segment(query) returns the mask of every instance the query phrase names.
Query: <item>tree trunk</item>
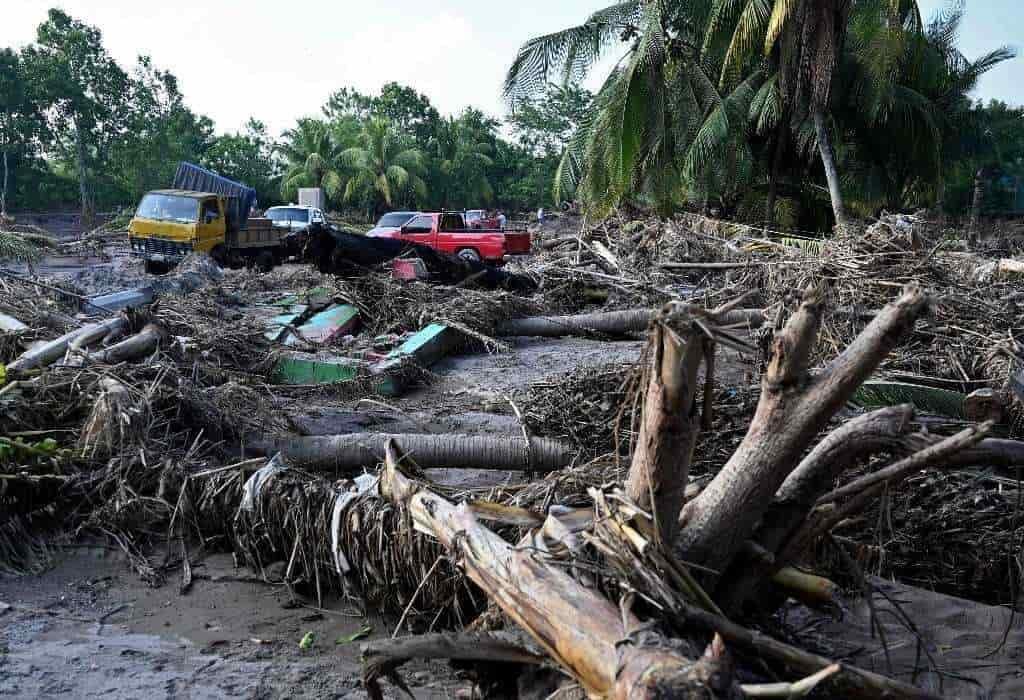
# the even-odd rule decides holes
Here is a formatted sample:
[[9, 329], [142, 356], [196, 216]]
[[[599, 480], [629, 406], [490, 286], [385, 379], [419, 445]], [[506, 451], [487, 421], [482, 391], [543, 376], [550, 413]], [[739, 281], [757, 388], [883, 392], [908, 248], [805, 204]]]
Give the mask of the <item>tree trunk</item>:
[[0, 217], [7, 217], [7, 195], [9, 175], [8, 151], [5, 147], [3, 150], [3, 172], [2, 185], [0, 185]]
[[94, 217], [93, 205], [88, 181], [87, 168], [87, 158], [86, 147], [78, 121], [75, 119], [74, 126], [76, 149], [76, 162], [78, 174], [81, 205], [81, 224], [84, 230], [91, 230]]
[[971, 208], [968, 235], [971, 240], [977, 240], [980, 238], [979, 229], [980, 219], [984, 196], [985, 182], [985, 169], [979, 169], [975, 175], [973, 196]]
[[784, 113], [780, 120], [776, 130], [776, 138], [771, 168], [769, 176], [765, 222], [769, 227], [775, 224], [775, 210], [777, 195], [777, 185], [785, 143], [786, 126], [788, 117]]
[[656, 632], [645, 630], [631, 612], [618, 608], [596, 591], [582, 586], [560, 567], [548, 565], [531, 547], [514, 547], [482, 525], [465, 505], [457, 506], [408, 479], [397, 469], [397, 453], [389, 444], [386, 469], [381, 473], [381, 495], [408, 508], [416, 529], [440, 540], [467, 575], [516, 623], [532, 636], [556, 662], [571, 674], [591, 696], [624, 700], [628, 698], [711, 698], [706, 682], [710, 674], [700, 661], [687, 660]]
[[820, 325], [822, 301], [820, 290], [808, 290], [800, 308], [772, 341], [772, 356], [763, 378], [761, 398], [746, 436], [722, 470], [701, 494], [683, 508], [683, 526], [679, 541], [683, 559], [721, 572], [752, 534], [780, 486], [796, 465], [803, 450], [893, 348], [901, 335], [927, 307], [928, 297], [917, 285], [908, 285], [901, 297], [881, 311], [845, 351], [814, 378], [808, 374], [809, 357]]
[[[620, 335], [644, 331], [657, 316], [657, 311], [645, 309], [636, 309], [578, 315], [518, 318], [500, 322], [495, 331], [496, 336], [530, 336], [553, 337], [603, 335]], [[764, 320], [763, 312], [759, 309], [732, 309], [716, 318], [718, 325], [747, 325], [751, 328], [759, 328]]]
[[831, 202], [837, 226], [846, 226], [847, 218], [842, 195], [840, 179], [835, 160], [835, 156], [825, 120], [825, 116], [822, 108], [814, 108], [813, 117], [820, 153], [826, 176]]
[[357, 433], [348, 435], [299, 437], [258, 441], [246, 447], [269, 454], [280, 452], [291, 463], [308, 469], [349, 470], [375, 466], [383, 460], [386, 443], [393, 440], [401, 452], [420, 468], [474, 468], [546, 472], [568, 466], [576, 454], [570, 446], [552, 439], [533, 437], [528, 444], [519, 436], [501, 436], [410, 434]]
[[47, 366], [64, 356], [68, 348], [73, 342], [82, 347], [102, 339], [110, 333], [127, 327], [127, 321], [121, 317], [118, 317], [77, 329], [43, 345], [28, 351], [6, 367], [11, 372], [24, 371]]
[[158, 347], [165, 334], [161, 328], [154, 324], [147, 324], [139, 333], [89, 356], [86, 360], [91, 363], [113, 364], [143, 357], [152, 354]]
[[697, 376], [700, 363], [706, 355], [701, 331], [692, 329], [681, 337], [659, 321], [651, 333], [649, 375], [639, 435], [625, 486], [626, 494], [633, 503], [654, 515], [655, 539], [667, 545], [674, 542], [678, 527], [678, 515], [682, 506], [693, 451], [701, 424], [696, 412]]

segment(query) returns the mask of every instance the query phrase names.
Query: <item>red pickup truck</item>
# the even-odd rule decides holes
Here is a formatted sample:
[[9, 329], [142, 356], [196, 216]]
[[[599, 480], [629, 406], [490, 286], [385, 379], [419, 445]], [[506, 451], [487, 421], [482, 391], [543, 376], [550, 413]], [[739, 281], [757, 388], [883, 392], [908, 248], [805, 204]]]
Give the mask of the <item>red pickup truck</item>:
[[418, 214], [398, 230], [369, 234], [375, 237], [386, 237], [426, 245], [445, 253], [454, 254], [471, 261], [503, 264], [508, 256], [529, 254], [531, 249], [531, 234], [526, 231], [503, 231], [496, 229], [468, 229], [462, 214], [451, 212]]

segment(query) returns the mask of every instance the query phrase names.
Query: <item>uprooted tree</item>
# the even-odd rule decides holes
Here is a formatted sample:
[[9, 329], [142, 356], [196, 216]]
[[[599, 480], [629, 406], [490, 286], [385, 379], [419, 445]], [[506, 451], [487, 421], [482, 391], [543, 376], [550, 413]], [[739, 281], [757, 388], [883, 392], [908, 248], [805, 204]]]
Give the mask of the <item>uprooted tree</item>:
[[[808, 365], [825, 306], [823, 289], [807, 288], [801, 304], [785, 325], [775, 329], [758, 407], [743, 441], [716, 477], [694, 497], [687, 488], [689, 468], [702, 425], [709, 426], [715, 350], [717, 345], [746, 345], [719, 323], [737, 303], [709, 311], [690, 305], [671, 304], [654, 320], [646, 353], [645, 386], [638, 434], [624, 489], [591, 489], [594, 516], [575, 538], [561, 537], [556, 514], [514, 546], [481, 523], [467, 504], [457, 505], [399, 471], [397, 451], [389, 449], [381, 495], [408, 508], [417, 529], [441, 541], [468, 576], [520, 627], [591, 695], [605, 697], [724, 697], [736, 691], [726, 648], [747, 649], [793, 674], [838, 684], [845, 697], [931, 697], [918, 688], [819, 657], [750, 631], [729, 619], [741, 614], [745, 604], [766, 606], [765, 586], [807, 586], [790, 566], [804, 558], [811, 543], [842, 519], [864, 508], [883, 488], [922, 468], [988, 457], [1002, 462], [1006, 441], [983, 440], [988, 424], [970, 428], [949, 438], [911, 432], [912, 407], [887, 407], [845, 423], [811, 448], [818, 435], [930, 305], [927, 294], [917, 285], [909, 285], [898, 299], [884, 308], [843, 352], [816, 374]], [[621, 592], [618, 606], [570, 565], [586, 551], [599, 558], [612, 585], [599, 588]], [[832, 492], [836, 479], [848, 468], [880, 454], [896, 455], [898, 462]]]

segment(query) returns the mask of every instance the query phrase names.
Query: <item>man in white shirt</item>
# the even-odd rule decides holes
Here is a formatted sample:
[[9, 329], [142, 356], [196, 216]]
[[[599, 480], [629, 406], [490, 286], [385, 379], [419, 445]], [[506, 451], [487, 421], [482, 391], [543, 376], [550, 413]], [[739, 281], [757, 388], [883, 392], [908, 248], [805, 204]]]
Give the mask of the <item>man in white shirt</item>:
[[497, 218], [498, 220], [499, 228], [503, 231], [506, 229], [507, 219], [503, 212], [499, 210]]

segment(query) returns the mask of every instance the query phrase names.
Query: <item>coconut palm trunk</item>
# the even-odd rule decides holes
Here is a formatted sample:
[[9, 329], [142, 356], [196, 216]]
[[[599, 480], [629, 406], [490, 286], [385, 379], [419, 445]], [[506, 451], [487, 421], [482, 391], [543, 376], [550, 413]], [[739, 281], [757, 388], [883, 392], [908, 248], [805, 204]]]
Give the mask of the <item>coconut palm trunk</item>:
[[839, 175], [835, 160], [835, 156], [825, 120], [823, 108], [815, 107], [812, 113], [821, 159], [824, 167], [831, 203], [835, 217], [837, 226], [846, 226], [847, 220], [840, 183]]
[[784, 152], [786, 128], [786, 118], [783, 116], [776, 128], [776, 138], [769, 177], [765, 221], [768, 226], [775, 224], [775, 211], [777, 196], [778, 179], [781, 168], [782, 157]]
[[7, 149], [3, 149], [3, 172], [2, 185], [0, 185], [0, 217], [7, 217], [7, 195], [9, 176], [9, 166]]

